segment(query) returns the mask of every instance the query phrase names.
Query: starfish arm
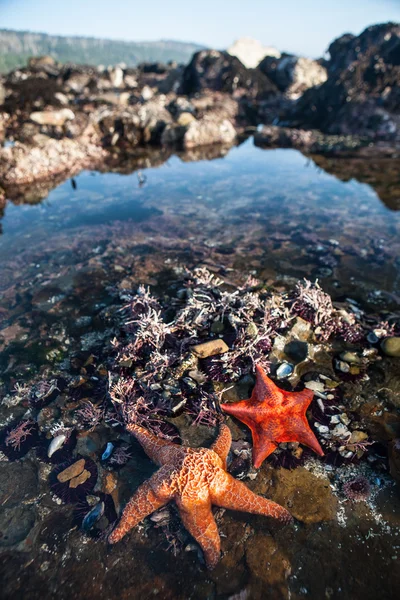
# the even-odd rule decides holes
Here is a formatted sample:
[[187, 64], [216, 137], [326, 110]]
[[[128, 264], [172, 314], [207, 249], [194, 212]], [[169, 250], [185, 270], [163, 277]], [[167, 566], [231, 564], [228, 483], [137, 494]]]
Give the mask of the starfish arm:
[[223, 508], [274, 517], [284, 523], [292, 522], [292, 516], [285, 508], [278, 504], [254, 493], [238, 480], [236, 480], [230, 475], [221, 471], [214, 481], [210, 490], [212, 503]]
[[171, 464], [177, 454], [180, 454], [185, 451], [183, 447], [158, 437], [142, 427], [135, 424], [127, 425], [127, 430], [134, 435], [139, 442], [150, 459], [158, 465], [160, 466], [167, 463]]
[[260, 468], [264, 460], [271, 454], [275, 451], [277, 447], [277, 443], [263, 438], [262, 434], [260, 434], [256, 431], [252, 430], [253, 442], [253, 448], [252, 452], [253, 464], [256, 469]]
[[303, 420], [304, 427], [296, 432], [296, 439], [287, 441], [296, 441], [308, 447], [319, 455], [324, 457], [324, 453], [316, 437], [310, 428], [308, 423], [305, 416]]
[[218, 562], [220, 557], [220, 538], [215, 520], [211, 510], [211, 504], [197, 504], [186, 509], [184, 506], [178, 504], [179, 512], [184, 525], [187, 530], [199, 544], [203, 551], [207, 567], [210, 569], [214, 568]]
[[276, 385], [267, 375], [263, 368], [257, 364], [255, 368], [256, 372], [256, 382], [252, 393], [251, 400], [258, 401], [262, 399], [267, 399], [268, 403], [272, 406], [278, 404], [282, 395], [282, 392]]
[[231, 446], [232, 438], [231, 433], [227, 425], [222, 424], [220, 428], [219, 434], [217, 438], [213, 444], [212, 444], [211, 448], [222, 460], [226, 470], [226, 463], [229, 451]]
[[249, 401], [245, 400], [231, 403], [224, 403], [220, 405], [221, 409], [228, 414], [236, 418], [245, 424], [250, 427], [254, 423], [253, 408]]
[[112, 545], [121, 539], [134, 527], [147, 516], [156, 510], [168, 503], [173, 497], [173, 493], [170, 489], [168, 483], [171, 470], [165, 466], [158, 471], [149, 479], [140, 486], [124, 509], [121, 520], [109, 536], [108, 540]]

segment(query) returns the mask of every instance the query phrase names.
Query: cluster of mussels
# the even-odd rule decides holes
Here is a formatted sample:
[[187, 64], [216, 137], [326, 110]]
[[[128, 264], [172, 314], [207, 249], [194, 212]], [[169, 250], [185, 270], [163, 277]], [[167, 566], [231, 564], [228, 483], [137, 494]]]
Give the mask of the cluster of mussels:
[[[315, 395], [306, 416], [325, 454], [321, 459], [332, 465], [363, 460], [387, 462], [387, 456], [374, 441], [351, 392], [369, 382], [368, 367], [386, 356], [399, 357], [399, 317], [394, 315], [384, 320], [378, 315], [366, 315], [353, 300], [335, 304], [317, 283], [299, 282], [292, 292], [268, 290], [251, 276], [239, 289], [219, 279], [204, 268], [189, 272], [168, 290], [169, 294], [157, 299], [142, 286], [135, 293], [121, 292], [117, 333], [103, 357], [89, 356], [75, 367], [75, 374], [38, 382], [30, 387], [18, 385], [2, 402], [11, 408], [18, 405], [27, 408], [21, 421], [10, 423], [0, 434], [0, 447], [3, 459], [16, 460], [33, 451], [48, 467], [50, 485], [56, 498], [76, 506], [77, 519], [84, 530], [105, 537], [111, 529], [120, 509], [116, 472], [129, 463], [133, 452], [125, 427], [133, 424], [140, 425], [162, 438], [182, 442], [184, 428], [199, 425], [213, 428], [221, 419], [221, 401], [249, 398], [254, 381], [255, 365], [261, 367], [285, 391], [302, 391], [305, 387]], [[276, 465], [293, 469], [308, 457], [310, 451], [293, 442], [280, 443], [269, 459]], [[251, 476], [250, 444], [244, 440], [232, 443], [230, 471], [238, 477]], [[169, 517], [164, 513], [151, 517], [156, 526], [164, 526], [170, 545], [176, 548], [176, 540], [168, 525]], [[389, 442], [395, 450], [400, 447], [395, 440]]]

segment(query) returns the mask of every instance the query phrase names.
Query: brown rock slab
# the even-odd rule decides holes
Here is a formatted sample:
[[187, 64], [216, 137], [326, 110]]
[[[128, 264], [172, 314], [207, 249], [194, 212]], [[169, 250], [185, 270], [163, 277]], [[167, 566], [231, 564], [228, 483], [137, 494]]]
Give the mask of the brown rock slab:
[[216, 339], [204, 343], [193, 346], [191, 350], [197, 357], [201, 358], [205, 358], [224, 353], [230, 350], [225, 342], [221, 339]]
[[[291, 573], [291, 565], [289, 560], [277, 542], [270, 534], [264, 533], [257, 533], [246, 542], [246, 559], [251, 575], [251, 597], [256, 597], [287, 598], [288, 588], [287, 580]], [[266, 589], [274, 590], [274, 594], [265, 593]], [[264, 594], [261, 594], [264, 589]]]
[[71, 465], [57, 475], [57, 478], [59, 482], [63, 483], [72, 479], [78, 476], [83, 472], [85, 465], [85, 459], [81, 459]]
[[70, 480], [69, 487], [71, 488], [75, 488], [82, 484], [89, 479], [91, 475], [89, 471], [85, 469], [81, 474], [74, 478]]
[[337, 509], [337, 500], [331, 491], [329, 480], [317, 477], [303, 467], [299, 467], [292, 471], [281, 468], [272, 472], [272, 485], [270, 490], [268, 490], [267, 496], [276, 502], [286, 507], [296, 519], [308, 524], [332, 520], [335, 518]]

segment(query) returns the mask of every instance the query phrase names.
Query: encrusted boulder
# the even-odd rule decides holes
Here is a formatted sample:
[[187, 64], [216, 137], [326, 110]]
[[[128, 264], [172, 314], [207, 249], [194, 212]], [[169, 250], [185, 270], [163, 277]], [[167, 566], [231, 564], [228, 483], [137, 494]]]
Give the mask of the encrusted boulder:
[[395, 140], [398, 136], [400, 113], [400, 25], [393, 23], [370, 26], [360, 36], [345, 35], [333, 42], [329, 48], [330, 60], [327, 65], [329, 79], [319, 87], [307, 90], [300, 99], [290, 120], [297, 126], [320, 129], [324, 132], [336, 134], [353, 134], [366, 135], [374, 139]]
[[53, 57], [52, 57], [48, 55], [45, 55], [41, 56], [36, 56], [29, 58], [28, 63], [28, 67], [31, 69], [39, 68], [45, 66], [53, 66], [57, 63], [56, 62]]
[[191, 149], [200, 146], [212, 144], [220, 144], [225, 145], [232, 144], [236, 138], [236, 131], [232, 124], [229, 120], [225, 119], [221, 121], [216, 121], [209, 117], [205, 117], [198, 121], [192, 121], [187, 128], [183, 137], [183, 145], [184, 149]]
[[14, 185], [27, 185], [37, 181], [49, 179], [65, 173], [71, 175], [85, 168], [93, 168], [105, 158], [106, 154], [101, 147], [94, 131], [90, 136], [88, 130], [85, 136], [78, 140], [64, 139], [58, 140], [50, 139], [41, 146], [34, 147], [17, 144], [13, 147], [4, 148], [0, 149], [0, 179], [5, 190]]
[[266, 56], [259, 65], [259, 69], [273, 81], [280, 91], [284, 93], [291, 98], [296, 98], [302, 95], [308, 89], [321, 84], [327, 80], [327, 69], [317, 61], [307, 58], [290, 55], [285, 55], [280, 58], [270, 56]]

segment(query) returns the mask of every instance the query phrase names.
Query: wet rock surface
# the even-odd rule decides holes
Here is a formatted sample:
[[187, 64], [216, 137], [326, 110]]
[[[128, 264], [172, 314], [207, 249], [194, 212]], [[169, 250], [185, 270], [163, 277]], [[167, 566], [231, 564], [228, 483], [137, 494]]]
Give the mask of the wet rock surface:
[[259, 69], [263, 72], [273, 81], [280, 91], [285, 93], [290, 98], [299, 98], [307, 89], [323, 84], [327, 79], [327, 73], [326, 68], [317, 61], [301, 57], [290, 55], [283, 55], [279, 57], [266, 56], [259, 64]]
[[347, 34], [336, 40], [329, 46], [330, 60], [327, 64], [328, 78], [317, 90], [310, 89], [303, 95], [295, 109], [294, 119], [300, 124], [320, 129], [324, 132], [334, 134], [355, 134], [395, 140], [397, 135], [397, 127], [399, 108], [398, 86], [399, 70], [400, 34], [399, 26], [394, 23], [370, 26], [359, 36]]

